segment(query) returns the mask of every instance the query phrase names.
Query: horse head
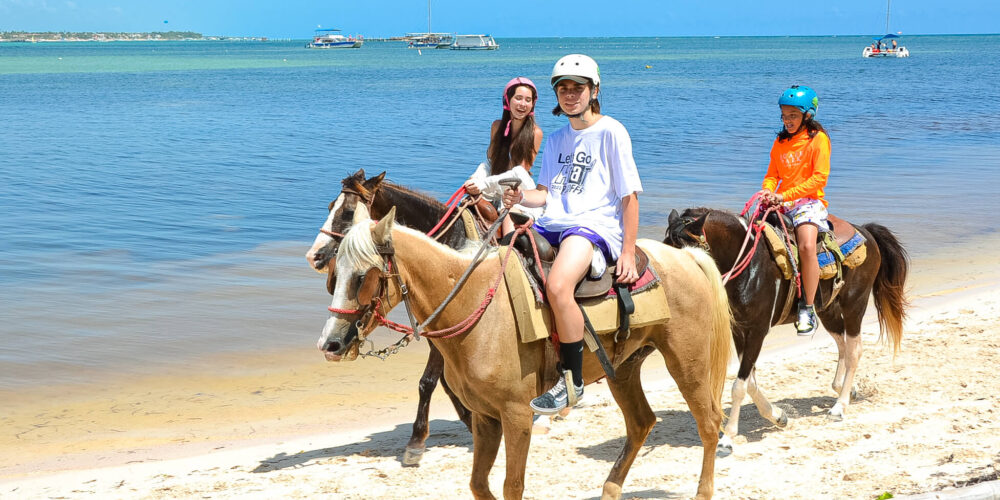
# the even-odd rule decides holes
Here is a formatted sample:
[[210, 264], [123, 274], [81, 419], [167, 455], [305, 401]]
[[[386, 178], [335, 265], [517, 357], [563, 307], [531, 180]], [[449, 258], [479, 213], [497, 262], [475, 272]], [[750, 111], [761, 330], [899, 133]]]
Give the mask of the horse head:
[[395, 217], [395, 208], [391, 209], [387, 215], [373, 226], [366, 205], [358, 205], [353, 215], [353, 224], [343, 237], [338, 250], [338, 255], [328, 286], [333, 296], [329, 309], [331, 314], [325, 324], [316, 346], [325, 354], [328, 361], [351, 360], [356, 359], [360, 345], [377, 325], [376, 313], [381, 314], [391, 309], [399, 300], [399, 289], [389, 286], [391, 274], [387, 261], [392, 248], [391, 232]]
[[325, 222], [306, 255], [307, 260], [313, 269], [321, 273], [330, 271], [335, 265], [331, 266], [330, 261], [336, 256], [337, 250], [344, 233], [352, 224], [356, 209], [359, 204], [370, 208], [372, 201], [384, 182], [385, 172], [370, 178], [366, 179], [364, 169], [358, 171], [342, 180], [342, 190], [339, 196], [328, 206], [329, 213]]
[[704, 224], [710, 212], [708, 208], [688, 208], [680, 215], [674, 208], [668, 216], [668, 226], [665, 232], [663, 243], [678, 248], [689, 246], [706, 246], [704, 235]]

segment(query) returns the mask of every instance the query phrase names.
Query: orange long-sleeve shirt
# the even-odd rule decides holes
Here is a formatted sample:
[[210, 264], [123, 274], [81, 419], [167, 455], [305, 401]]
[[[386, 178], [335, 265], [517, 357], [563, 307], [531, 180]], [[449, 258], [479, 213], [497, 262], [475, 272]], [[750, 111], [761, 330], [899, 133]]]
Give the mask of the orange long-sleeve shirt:
[[806, 130], [802, 130], [790, 139], [783, 141], [775, 140], [770, 153], [770, 160], [767, 172], [761, 187], [782, 195], [785, 201], [792, 201], [805, 197], [817, 198], [827, 207], [827, 202], [824, 198], [824, 190], [829, 176], [831, 148], [829, 138], [823, 131], [818, 132], [815, 137], [810, 138]]

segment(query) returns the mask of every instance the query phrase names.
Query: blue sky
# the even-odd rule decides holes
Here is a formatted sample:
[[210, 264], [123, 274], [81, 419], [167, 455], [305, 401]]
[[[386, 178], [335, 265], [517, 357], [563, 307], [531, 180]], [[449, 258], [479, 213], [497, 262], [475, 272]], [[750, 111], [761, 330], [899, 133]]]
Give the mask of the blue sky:
[[[510, 0], [502, 2], [487, 0], [432, 0], [432, 28], [436, 31], [492, 34], [498, 37], [549, 36], [663, 36], [880, 34], [884, 29], [886, 3], [880, 0], [784, 1], [760, 0], [634, 0]], [[150, 31], [187, 30], [213, 35], [267, 36], [281, 38], [308, 38], [316, 26], [341, 28], [348, 32], [382, 37], [427, 29], [427, 4], [425, 0], [357, 0], [350, 2], [335, 0], [199, 0], [0, 0], [0, 30], [59, 31]], [[895, 0], [892, 4], [891, 30], [911, 34], [972, 33], [1000, 33], [1000, 0]]]

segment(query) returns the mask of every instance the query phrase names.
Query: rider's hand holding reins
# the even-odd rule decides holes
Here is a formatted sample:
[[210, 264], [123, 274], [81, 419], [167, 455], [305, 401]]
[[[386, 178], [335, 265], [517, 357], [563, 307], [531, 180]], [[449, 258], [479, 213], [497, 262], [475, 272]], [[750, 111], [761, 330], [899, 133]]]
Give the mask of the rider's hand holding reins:
[[523, 192], [517, 186], [513, 189], [508, 188], [504, 190], [503, 199], [503, 203], [505, 208], [509, 209], [516, 204], [520, 203], [523, 198]]
[[470, 179], [465, 182], [464, 186], [466, 191], [469, 195], [475, 196], [480, 195], [481, 191], [473, 179]]

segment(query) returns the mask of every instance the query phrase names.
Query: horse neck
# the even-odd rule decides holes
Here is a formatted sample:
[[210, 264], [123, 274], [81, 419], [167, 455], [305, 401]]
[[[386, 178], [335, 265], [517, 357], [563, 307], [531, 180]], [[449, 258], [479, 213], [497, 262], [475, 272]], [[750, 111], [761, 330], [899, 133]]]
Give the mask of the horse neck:
[[[713, 258], [722, 272], [729, 270], [735, 263], [739, 251], [742, 246], [748, 230], [740, 221], [738, 217], [727, 212], [713, 210], [703, 226], [703, 230]], [[753, 242], [749, 240], [746, 251]]]
[[372, 218], [379, 218], [385, 215], [393, 206], [397, 206], [396, 219], [400, 224], [425, 232], [430, 231], [444, 213], [444, 205], [434, 202], [419, 194], [391, 184], [384, 184], [374, 195], [372, 203]]
[[[411, 304], [418, 321], [424, 321], [443, 301], [472, 262], [472, 256], [459, 253], [424, 236], [396, 228], [392, 233], [398, 271], [409, 289]], [[442, 312], [427, 328], [434, 330], [452, 326], [465, 319], [479, 306], [500, 270], [497, 254], [485, 256], [471, 274], [456, 296]], [[489, 308], [498, 308], [510, 301], [504, 300], [493, 300]]]
[[[371, 214], [373, 218], [381, 218], [394, 206], [398, 206], [396, 218], [399, 223], [426, 233], [432, 229], [446, 213], [447, 207], [420, 194], [392, 184], [385, 184], [377, 190], [373, 198]], [[440, 241], [453, 248], [461, 248], [469, 237], [466, 233], [465, 225], [458, 221], [447, 230]]]

